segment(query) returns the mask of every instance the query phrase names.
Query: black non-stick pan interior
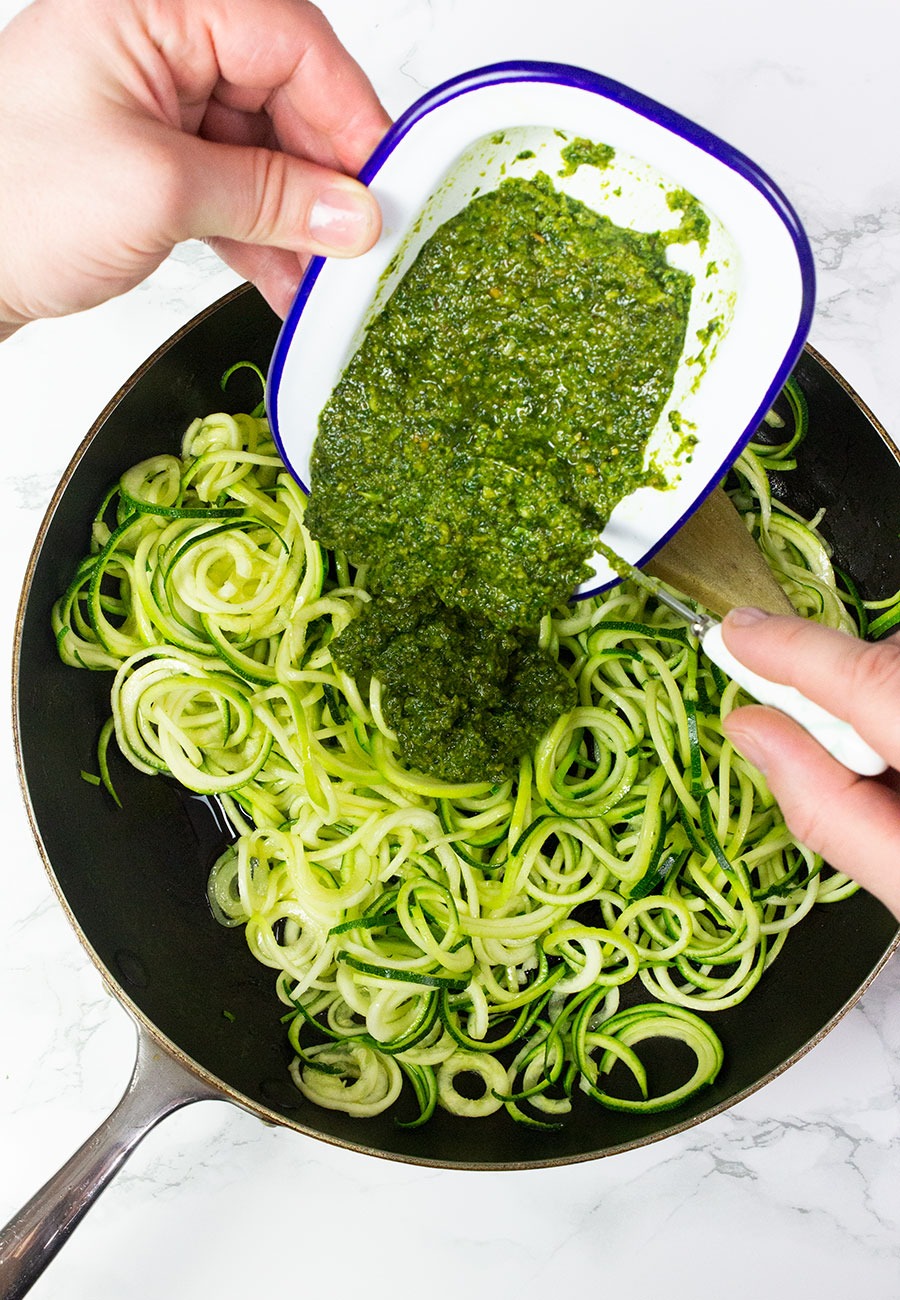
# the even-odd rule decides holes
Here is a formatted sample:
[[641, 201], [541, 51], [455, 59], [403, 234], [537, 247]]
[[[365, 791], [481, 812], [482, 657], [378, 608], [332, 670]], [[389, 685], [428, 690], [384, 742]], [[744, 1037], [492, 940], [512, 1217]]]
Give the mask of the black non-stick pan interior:
[[[253, 289], [238, 290], [185, 328], [131, 379], [88, 436], [48, 511], [24, 594], [16, 652], [17, 738], [30, 812], [46, 861], [87, 944], [102, 967], [152, 1025], [200, 1067], [267, 1115], [320, 1137], [383, 1155], [467, 1167], [527, 1165], [587, 1158], [652, 1140], [730, 1104], [803, 1052], [859, 993], [895, 943], [896, 922], [865, 892], [836, 906], [820, 907], [800, 925], [777, 962], [746, 1002], [712, 1021], [725, 1046], [726, 1063], [715, 1086], [672, 1114], [644, 1116], [610, 1112], [583, 1098], [561, 1131], [537, 1132], [519, 1127], [503, 1112], [476, 1122], [440, 1114], [422, 1129], [399, 1128], [390, 1114], [364, 1121], [311, 1106], [295, 1091], [287, 1072], [289, 1056], [272, 974], [251, 957], [240, 932], [220, 928], [209, 911], [205, 891], [208, 869], [229, 835], [215, 804], [186, 794], [165, 778], [143, 777], [113, 755], [113, 775], [123, 808], [79, 775], [96, 769], [95, 743], [108, 709], [110, 674], [72, 670], [59, 663], [50, 626], [50, 609], [88, 545], [90, 519], [108, 486], [134, 461], [161, 450], [175, 450], [190, 419], [217, 409], [250, 409], [259, 401], [259, 384], [247, 370], [236, 373], [222, 392], [219, 376], [234, 362], [251, 359], [265, 371], [279, 323]], [[882, 596], [900, 588], [900, 466], [896, 453], [844, 384], [808, 349], [796, 372], [809, 400], [811, 432], [797, 468], [776, 485], [780, 495], [805, 514], [823, 506], [838, 562], [854, 576], [865, 596]], [[661, 1083], [685, 1064], [668, 1057], [657, 1063]]]

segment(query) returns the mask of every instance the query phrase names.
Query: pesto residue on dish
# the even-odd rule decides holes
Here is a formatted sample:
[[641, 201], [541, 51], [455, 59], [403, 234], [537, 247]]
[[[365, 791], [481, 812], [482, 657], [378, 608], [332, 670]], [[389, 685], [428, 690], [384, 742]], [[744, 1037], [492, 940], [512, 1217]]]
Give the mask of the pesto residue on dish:
[[[586, 563], [615, 504], [641, 485], [661, 482], [657, 471], [645, 469], [645, 447], [670, 393], [684, 344], [693, 277], [667, 263], [666, 249], [678, 234], [627, 230], [557, 189], [541, 172], [531, 179], [510, 179], [472, 201], [432, 235], [370, 328], [322, 413], [314, 451], [307, 527], [323, 545], [342, 549], [354, 565], [364, 566], [372, 601], [358, 627], [344, 631], [334, 654], [356, 676], [381, 682], [384, 714], [408, 762], [456, 781], [506, 773], [531, 742], [525, 719], [555, 716], [575, 696], [538, 646], [535, 630], [544, 614], [563, 603], [588, 572]], [[670, 205], [691, 216], [682, 237], [697, 237], [697, 218], [680, 193]]]
[[665, 233], [663, 237], [667, 243], [688, 243], [696, 240], [702, 253], [706, 249], [710, 231], [710, 219], [704, 208], [691, 193], [681, 187], [668, 192], [666, 196], [667, 205], [672, 212], [681, 211], [681, 220], [678, 227]]
[[560, 151], [560, 156], [566, 165], [556, 173], [561, 177], [572, 176], [580, 166], [588, 165], [603, 169], [610, 166], [615, 156], [615, 151], [611, 146], [584, 138], [578, 137]]

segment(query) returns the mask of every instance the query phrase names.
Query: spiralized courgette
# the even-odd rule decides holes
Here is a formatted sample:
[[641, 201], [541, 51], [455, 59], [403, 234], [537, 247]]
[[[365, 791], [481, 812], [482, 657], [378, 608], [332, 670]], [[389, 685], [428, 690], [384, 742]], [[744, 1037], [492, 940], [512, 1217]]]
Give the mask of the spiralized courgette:
[[[845, 897], [856, 887], [792, 839], [761, 775], [740, 757], [723, 735], [722, 720], [738, 701], [739, 689], [703, 658], [692, 635], [645, 590], [629, 582], [544, 618], [540, 637], [577, 683], [578, 701], [522, 760], [515, 780], [451, 785], [402, 766], [382, 715], [377, 680], [364, 699], [332, 659], [331, 643], [367, 600], [366, 575], [314, 543], [303, 528], [304, 495], [280, 462], [264, 418], [219, 413], [191, 423], [180, 456], [156, 455], [125, 472], [94, 520], [91, 548], [52, 613], [60, 654], [69, 665], [115, 670], [111, 709], [117, 746], [140, 772], [169, 774], [190, 790], [219, 797], [237, 837], [211, 871], [208, 897], [221, 924], [242, 927], [254, 956], [273, 969], [294, 1056], [291, 1072], [299, 1090], [316, 1104], [367, 1117], [387, 1109], [405, 1092], [417, 1103], [403, 1124], [424, 1124], [438, 1105], [462, 1116], [483, 1116], [504, 1106], [513, 1119], [540, 1128], [561, 1124], [578, 1089], [611, 1109], [654, 1111], [676, 1106], [717, 1078], [723, 1049], [707, 1018], [746, 999], [810, 908]], [[793, 381], [786, 390], [795, 430], [780, 446], [755, 444], [740, 458], [732, 484], [734, 499], [798, 611], [832, 626], [856, 630], [818, 528], [772, 500], [766, 469], [788, 469], [806, 421], [802, 394]], [[647, 1038], [676, 1040], [691, 1049], [696, 1065], [681, 1084], [659, 1092], [648, 1079], [640, 1052]], [[105, 736], [99, 774], [112, 794]]]

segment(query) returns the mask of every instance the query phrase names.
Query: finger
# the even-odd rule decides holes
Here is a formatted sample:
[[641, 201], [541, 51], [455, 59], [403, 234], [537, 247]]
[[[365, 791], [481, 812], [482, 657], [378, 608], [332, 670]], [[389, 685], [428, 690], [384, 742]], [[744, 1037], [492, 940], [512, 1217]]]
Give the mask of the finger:
[[793, 835], [810, 849], [821, 854], [833, 867], [849, 875], [882, 900], [900, 919], [900, 795], [889, 781], [856, 776], [831, 757], [808, 733], [784, 715], [757, 705], [734, 710], [725, 721], [724, 730], [738, 751], [762, 771]]
[[722, 627], [726, 646], [749, 668], [773, 680], [795, 686], [808, 697], [850, 723], [893, 767], [900, 768], [900, 637], [895, 636], [873, 644], [804, 619], [765, 615], [761, 611], [738, 609], [728, 614]]
[[[192, 133], [214, 142], [257, 146], [272, 149], [286, 149], [280, 139], [268, 110], [268, 105], [261, 109], [239, 107], [220, 98], [218, 92], [210, 98], [197, 130]], [[285, 151], [337, 171], [344, 171], [336, 151], [328, 139], [307, 123], [297, 123], [292, 132], [291, 147]]]
[[224, 0], [184, 0], [180, 6], [165, 6], [147, 20], [151, 37], [167, 62], [180, 103], [188, 114], [214, 93], [222, 103], [248, 113], [266, 108], [273, 121], [281, 147], [355, 175], [391, 122], [365, 73], [340, 42], [322, 12], [306, 0]]
[[241, 276], [255, 285], [274, 312], [283, 319], [287, 314], [296, 293], [306, 262], [302, 256], [281, 249], [247, 245], [226, 239], [212, 238], [206, 241], [221, 258]]
[[175, 242], [189, 238], [223, 237], [239, 243], [279, 248], [295, 253], [315, 253], [333, 256], [355, 256], [370, 248], [380, 234], [381, 220], [377, 203], [367, 189], [350, 177], [276, 151], [215, 143], [177, 134], [174, 166], [173, 221]]
[[246, 111], [226, 105], [217, 99], [211, 98], [197, 133], [207, 140], [215, 142], [269, 148], [276, 148], [278, 143], [274, 133], [271, 120], [265, 112]]
[[[335, 164], [355, 175], [390, 125], [390, 118], [379, 101], [366, 74], [341, 43], [322, 12], [312, 4], [290, 2], [287, 9], [295, 11], [294, 22], [286, 11], [282, 33], [284, 50], [273, 51], [273, 41], [259, 61], [259, 74], [270, 70], [271, 57], [293, 60], [287, 75], [269, 79], [275, 90], [267, 104], [281, 147], [298, 155], [320, 158], [310, 134], [314, 133], [333, 150]], [[226, 23], [213, 33], [223, 77], [236, 84], [247, 83], [246, 50], [242, 39], [234, 48], [233, 20], [229, 12]], [[265, 20], [271, 27], [277, 20], [268, 1], [265, 5]], [[302, 9], [302, 36], [295, 12]]]

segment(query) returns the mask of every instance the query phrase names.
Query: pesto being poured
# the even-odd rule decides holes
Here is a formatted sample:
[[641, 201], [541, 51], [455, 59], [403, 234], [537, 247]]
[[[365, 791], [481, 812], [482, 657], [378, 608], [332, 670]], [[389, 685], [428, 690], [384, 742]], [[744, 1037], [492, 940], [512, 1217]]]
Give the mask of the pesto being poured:
[[[563, 669], [536, 672], [536, 626], [547, 611], [564, 603], [589, 571], [586, 563], [614, 506], [637, 487], [660, 479], [644, 467], [646, 445], [669, 395], [684, 344], [693, 279], [667, 262], [666, 249], [679, 232], [642, 233], [623, 228], [562, 192], [541, 172], [532, 179], [507, 179], [435, 230], [370, 328], [322, 412], [312, 459], [307, 527], [323, 545], [342, 549], [354, 565], [365, 566], [372, 599], [391, 598], [385, 610], [363, 619], [346, 642], [346, 667], [365, 682], [369, 675], [382, 680], [384, 712], [408, 761], [454, 780], [498, 779], [535, 737], [524, 716], [517, 738], [515, 714], [530, 697], [535, 718], [565, 707]], [[436, 673], [445, 661], [447, 682], [433, 684], [445, 702], [432, 747], [422, 743], [422, 715], [409, 701], [428, 688], [416, 663], [418, 642]], [[497, 715], [514, 731], [491, 763], [481, 746], [447, 744], [450, 731], [493, 734]], [[483, 683], [466, 692], [473, 654], [479, 665], [497, 662], [492, 719], [487, 716]], [[404, 739], [405, 719], [416, 715], [416, 742]], [[391, 636], [391, 611], [405, 611]], [[698, 238], [695, 204], [689, 237]]]

